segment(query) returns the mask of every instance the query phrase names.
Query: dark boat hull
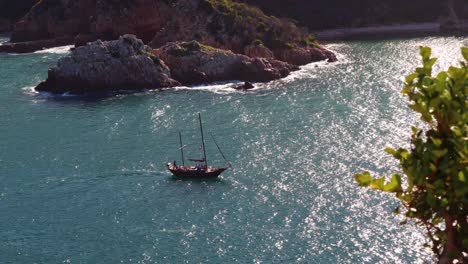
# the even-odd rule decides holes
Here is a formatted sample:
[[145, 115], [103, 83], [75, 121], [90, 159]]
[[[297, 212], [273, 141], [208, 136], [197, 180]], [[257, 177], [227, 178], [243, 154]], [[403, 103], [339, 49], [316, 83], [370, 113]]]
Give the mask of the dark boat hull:
[[176, 177], [191, 178], [214, 178], [218, 177], [221, 173], [225, 171], [227, 168], [210, 168], [206, 170], [197, 170], [196, 168], [192, 167], [182, 167], [176, 168], [173, 166], [168, 164], [168, 168], [171, 173]]

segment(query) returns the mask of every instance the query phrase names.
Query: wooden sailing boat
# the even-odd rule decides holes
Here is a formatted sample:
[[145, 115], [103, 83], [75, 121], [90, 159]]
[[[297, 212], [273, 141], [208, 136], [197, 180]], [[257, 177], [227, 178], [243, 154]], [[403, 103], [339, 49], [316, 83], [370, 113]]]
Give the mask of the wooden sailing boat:
[[[187, 159], [193, 162], [196, 162], [197, 166], [185, 166], [185, 162], [182, 141], [182, 137], [179, 131], [180, 151], [181, 149], [182, 166], [176, 164], [176, 160], [172, 163], [167, 163], [167, 167], [172, 174], [177, 177], [200, 178], [212, 178], [217, 177], [223, 172], [230, 167], [230, 165], [226, 167], [212, 167], [208, 166], [203, 129], [201, 115], [199, 112], [199, 120], [201, 136], [202, 140], [203, 158], [201, 159]], [[224, 155], [215, 140], [214, 141], [223, 158], [227, 161]]]

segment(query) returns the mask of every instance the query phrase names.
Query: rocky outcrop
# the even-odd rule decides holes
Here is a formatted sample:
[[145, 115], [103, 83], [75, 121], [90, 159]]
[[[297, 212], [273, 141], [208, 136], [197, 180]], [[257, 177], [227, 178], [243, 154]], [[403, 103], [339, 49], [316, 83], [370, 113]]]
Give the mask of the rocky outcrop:
[[233, 87], [235, 88], [233, 89], [244, 91], [249, 90], [255, 88], [253, 84], [249, 82], [246, 82], [241, 85]]
[[298, 67], [287, 63], [272, 59], [262, 58], [252, 58], [240, 54], [236, 54], [231, 51], [219, 49], [208, 46], [193, 41], [189, 42], [169, 43], [154, 52], [171, 68], [172, 76], [177, 80], [185, 84], [192, 84], [205, 83], [230, 80], [237, 80], [259, 82], [264, 82], [285, 77], [292, 71], [300, 69]]
[[326, 49], [319, 47], [309, 47], [305, 48], [291, 48], [281, 49], [275, 50], [275, 57], [283, 61], [296, 65], [303, 65], [307, 64], [311, 62], [326, 60], [329, 62], [333, 62], [337, 61], [336, 55], [332, 52]]
[[250, 57], [273, 58], [274, 58], [274, 55], [272, 51], [263, 45], [249, 45], [244, 48], [244, 54]]
[[62, 58], [58, 61], [57, 66], [49, 70], [47, 80], [39, 84], [36, 88], [37, 91], [45, 91], [55, 93], [71, 92], [80, 94], [85, 93], [105, 92], [115, 90], [126, 90], [156, 88], [177, 86], [179, 83], [171, 78], [170, 70], [158, 57], [153, 54], [151, 49], [133, 35], [125, 35], [114, 41], [103, 42], [99, 41], [93, 42], [81, 47], [75, 48], [69, 56]]
[[154, 51], [133, 35], [124, 35], [117, 40], [104, 42], [99, 40], [77, 48], [73, 49], [70, 55], [60, 59], [55, 67], [49, 69], [47, 80], [41, 83], [36, 87], [36, 91], [45, 91], [55, 93], [71, 92], [76, 94], [105, 92], [119, 90], [135, 90], [152, 88], [173, 87], [181, 84], [190, 85], [220, 81], [237, 80], [249, 82], [264, 82], [286, 77], [292, 71], [299, 70], [297, 66], [273, 59], [261, 58], [253, 58], [240, 54], [236, 54], [231, 51], [219, 49], [204, 45], [195, 41], [185, 42], [169, 43]]

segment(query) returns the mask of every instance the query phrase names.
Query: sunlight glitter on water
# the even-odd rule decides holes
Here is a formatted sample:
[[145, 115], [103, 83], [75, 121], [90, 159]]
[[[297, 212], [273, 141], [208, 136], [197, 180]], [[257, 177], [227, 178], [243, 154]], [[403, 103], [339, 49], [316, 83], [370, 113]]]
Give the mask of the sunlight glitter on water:
[[[298, 76], [263, 84], [255, 84], [255, 91], [244, 93], [232, 90], [233, 83], [126, 94], [97, 100], [75, 98], [68, 100], [38, 95], [29, 88], [45, 77], [47, 65], [53, 64], [54, 53], [47, 58], [37, 54], [8, 57], [9, 67], [0, 67], [0, 74], [5, 77], [0, 105], [6, 106], [0, 114], [5, 133], [0, 134], [3, 143], [0, 147], [2, 212], [0, 220], [16, 232], [0, 231], [4, 240], [0, 252], [14, 263], [23, 262], [53, 263], [69, 259], [73, 262], [98, 262], [103, 259], [113, 262], [136, 263], [191, 263], [195, 262], [232, 263], [420, 263], [432, 261], [431, 254], [422, 248], [424, 234], [414, 225], [398, 225], [402, 218], [390, 212], [399, 204], [392, 196], [357, 187], [353, 179], [354, 173], [368, 170], [379, 175], [398, 171], [397, 162], [382, 151], [387, 146], [407, 146], [411, 125], [420, 125], [418, 118], [406, 107], [407, 101], [400, 93], [403, 77], [419, 64], [418, 45], [431, 45], [443, 68], [459, 59], [458, 47], [467, 42], [467, 38], [423, 38], [407, 40], [350, 42], [330, 45], [343, 58], [339, 64], [318, 63], [304, 66]], [[213, 133], [234, 166], [215, 181], [185, 181], [171, 178], [163, 163], [179, 158], [177, 132], [182, 131], [189, 153], [200, 156], [197, 112], [202, 114], [207, 133]], [[225, 164], [212, 142], [207, 142], [210, 163]], [[32, 80], [18, 78], [16, 69], [24, 69]], [[114, 245], [111, 249], [102, 245]]]

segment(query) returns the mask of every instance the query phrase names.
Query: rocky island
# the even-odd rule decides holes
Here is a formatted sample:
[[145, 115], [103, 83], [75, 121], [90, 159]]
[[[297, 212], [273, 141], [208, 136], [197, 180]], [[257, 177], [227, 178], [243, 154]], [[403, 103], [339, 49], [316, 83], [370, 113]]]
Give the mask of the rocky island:
[[189, 85], [219, 81], [234, 80], [264, 82], [284, 77], [302, 65], [321, 60], [336, 61], [336, 56], [330, 51], [320, 46], [305, 28], [299, 28], [293, 20], [266, 15], [258, 8], [247, 4], [228, 0], [132, 0], [126, 1], [98, 0], [60, 1], [44, 0], [36, 3], [26, 15], [15, 24], [10, 42], [0, 46], [0, 52], [28, 52], [54, 46], [74, 44], [76, 48], [69, 55], [58, 62], [57, 66], [49, 70], [48, 79], [37, 87], [37, 90], [59, 93], [68, 91], [74, 92], [171, 87], [178, 84]]
[[171, 42], [159, 49], [153, 50], [133, 35], [124, 35], [117, 40], [104, 42], [99, 40], [77, 48], [73, 49], [70, 55], [59, 59], [56, 67], [51, 68], [48, 72], [48, 79], [37, 86], [35, 90], [56, 93], [72, 92], [76, 94], [114, 91], [123, 90], [133, 90], [172, 87], [184, 84], [189, 85], [219, 81], [235, 80], [256, 81], [263, 82], [281, 78], [286, 76], [292, 71], [299, 69], [297, 66], [270, 58], [253, 58], [226, 50], [218, 49], [203, 45], [195, 41], [189, 42]]

